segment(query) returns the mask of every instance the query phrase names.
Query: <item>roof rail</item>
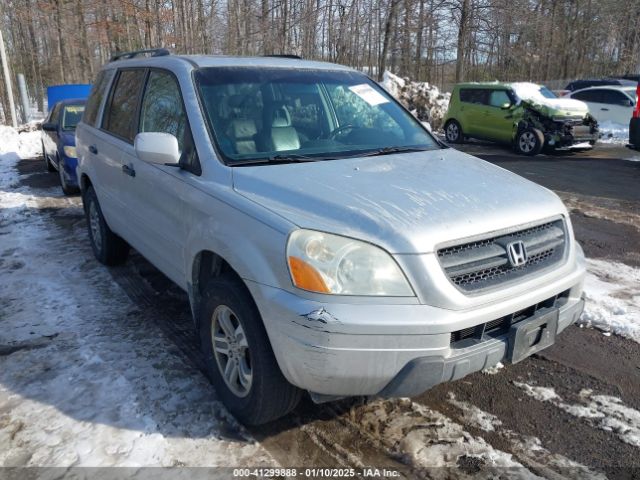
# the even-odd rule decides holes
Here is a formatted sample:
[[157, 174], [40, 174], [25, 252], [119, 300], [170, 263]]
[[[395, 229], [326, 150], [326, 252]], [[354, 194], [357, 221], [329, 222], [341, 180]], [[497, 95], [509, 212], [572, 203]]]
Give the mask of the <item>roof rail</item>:
[[110, 62], [123, 59], [130, 59], [141, 55], [148, 54], [152, 54], [149, 56], [154, 57], [165, 56], [170, 55], [170, 51], [164, 48], [155, 48], [157, 49], [136, 50], [138, 51], [121, 52], [111, 57]]
[[303, 59], [301, 56], [293, 54], [267, 54], [262, 56], [267, 57], [277, 57], [282, 58], [297, 59], [301, 60]]

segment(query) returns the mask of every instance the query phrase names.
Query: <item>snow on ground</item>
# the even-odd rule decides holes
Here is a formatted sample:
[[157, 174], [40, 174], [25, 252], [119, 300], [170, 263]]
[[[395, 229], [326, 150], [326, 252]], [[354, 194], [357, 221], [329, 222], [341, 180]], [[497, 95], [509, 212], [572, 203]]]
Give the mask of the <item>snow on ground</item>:
[[599, 126], [601, 138], [599, 140], [600, 143], [616, 144], [620, 144], [624, 145], [629, 143], [629, 125], [618, 124], [610, 121], [600, 122]]
[[579, 394], [580, 404], [573, 404], [567, 403], [557, 394], [553, 388], [534, 386], [519, 382], [514, 382], [515, 386], [522, 389], [526, 394], [540, 401], [549, 402], [564, 411], [578, 418], [582, 418], [590, 424], [602, 430], [613, 432], [622, 441], [636, 447], [640, 447], [640, 412], [623, 404], [619, 398], [606, 395], [594, 395], [592, 390], [584, 389]]
[[482, 465], [481, 471], [472, 478], [495, 478], [504, 473], [507, 467], [510, 479], [528, 479], [539, 478], [526, 468], [511, 454], [495, 449], [482, 438], [471, 435], [459, 424], [438, 412], [405, 398], [390, 400], [375, 400], [351, 412], [358, 417], [353, 419], [361, 429], [383, 444], [393, 456], [397, 456], [416, 469], [428, 471], [428, 477], [435, 479], [452, 477], [449, 468], [457, 466], [463, 468], [467, 462]]
[[640, 342], [640, 269], [628, 266], [620, 263], [601, 260], [588, 259], [588, 272], [585, 282], [586, 303], [585, 310], [578, 324], [583, 326], [596, 328], [605, 332], [610, 332]]
[[458, 400], [453, 393], [449, 391], [448, 402], [460, 410], [465, 423], [486, 432], [495, 432], [510, 443], [510, 450], [515, 453], [520, 461], [530, 468], [534, 468], [549, 478], [556, 477], [546, 469], [560, 470], [565, 478], [573, 478], [577, 480], [589, 479], [596, 480], [605, 480], [605, 476], [592, 471], [587, 467], [559, 454], [552, 453], [543, 446], [541, 441], [537, 437], [520, 434], [503, 426], [503, 422], [496, 416], [481, 409], [467, 402]]
[[448, 107], [451, 94], [449, 93], [440, 92], [438, 88], [426, 82], [415, 82], [408, 79], [404, 79], [385, 70], [383, 77], [382, 86], [392, 95], [397, 99], [421, 121], [428, 122], [435, 131], [442, 127], [442, 121], [446, 113]]
[[[224, 409], [207, 380], [181, 356], [177, 349], [142, 311], [133, 306], [105, 269], [94, 260], [87, 239], [79, 201], [62, 198], [56, 189], [37, 191], [19, 186], [15, 166], [20, 156], [33, 156], [39, 152], [39, 132], [20, 134], [0, 126], [0, 321], [0, 466], [273, 466], [275, 462]], [[73, 222], [73, 236], [55, 223], [61, 220]], [[53, 213], [44, 209], [54, 205]]]

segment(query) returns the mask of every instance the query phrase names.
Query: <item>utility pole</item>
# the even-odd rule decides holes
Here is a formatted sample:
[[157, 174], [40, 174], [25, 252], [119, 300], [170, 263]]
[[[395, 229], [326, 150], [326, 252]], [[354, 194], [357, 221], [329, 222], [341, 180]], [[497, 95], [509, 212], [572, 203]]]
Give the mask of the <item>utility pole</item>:
[[7, 60], [6, 55], [4, 42], [1, 29], [0, 32], [0, 60], [2, 64], [3, 73], [7, 94], [9, 101], [9, 107], [12, 120], [13, 127], [17, 128], [18, 124], [13, 95], [11, 79]]

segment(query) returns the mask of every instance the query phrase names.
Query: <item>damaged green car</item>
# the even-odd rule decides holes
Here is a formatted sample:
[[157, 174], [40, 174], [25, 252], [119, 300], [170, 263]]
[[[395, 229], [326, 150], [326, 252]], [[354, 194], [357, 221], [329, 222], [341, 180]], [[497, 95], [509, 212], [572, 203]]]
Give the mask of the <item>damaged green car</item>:
[[474, 138], [512, 144], [519, 153], [526, 155], [536, 155], [544, 148], [560, 149], [585, 144], [594, 145], [599, 135], [597, 121], [589, 114], [587, 105], [579, 100], [559, 98], [545, 87], [531, 83], [493, 83], [464, 83], [455, 85], [444, 121], [445, 139], [450, 143], [461, 143], [467, 138]]

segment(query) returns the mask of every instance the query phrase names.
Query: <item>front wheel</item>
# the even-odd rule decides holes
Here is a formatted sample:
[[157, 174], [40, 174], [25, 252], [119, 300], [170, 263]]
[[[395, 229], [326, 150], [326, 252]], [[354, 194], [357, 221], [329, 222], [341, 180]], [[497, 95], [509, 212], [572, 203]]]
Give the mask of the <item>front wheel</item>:
[[129, 250], [129, 245], [120, 237], [113, 232], [106, 223], [104, 218], [94, 188], [89, 186], [83, 196], [83, 201], [90, 242], [95, 256], [97, 260], [106, 265], [116, 265], [124, 262], [128, 256]]
[[541, 152], [544, 145], [544, 135], [540, 130], [529, 127], [519, 131], [515, 140], [515, 147], [518, 153], [529, 156], [534, 156]]
[[459, 122], [455, 120], [449, 120], [445, 126], [445, 137], [448, 143], [462, 143], [464, 138], [462, 128]]
[[207, 286], [199, 316], [199, 336], [209, 375], [218, 394], [227, 409], [243, 423], [249, 425], [263, 424], [284, 416], [296, 406], [301, 397], [301, 390], [291, 384], [285, 379], [278, 366], [261, 318], [250, 294], [242, 282], [233, 276], [228, 275], [212, 279]]

